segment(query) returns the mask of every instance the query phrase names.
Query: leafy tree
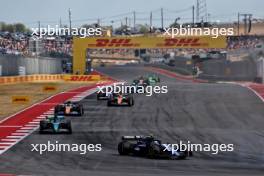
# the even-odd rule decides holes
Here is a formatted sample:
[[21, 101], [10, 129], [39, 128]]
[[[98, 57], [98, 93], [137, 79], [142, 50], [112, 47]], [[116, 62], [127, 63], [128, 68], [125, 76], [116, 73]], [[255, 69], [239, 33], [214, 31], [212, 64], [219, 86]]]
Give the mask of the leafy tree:
[[7, 24], [4, 22], [0, 22], [0, 31], [7, 31], [11, 33], [14, 32], [29, 32], [30, 30], [26, 28], [26, 26], [24, 24], [20, 23], [11, 24]]
[[6, 29], [6, 24], [4, 22], [0, 22], [0, 31], [4, 31], [5, 27]]
[[139, 32], [145, 34], [149, 32], [149, 27], [146, 25], [140, 25], [139, 28]]
[[15, 31], [14, 25], [10, 24], [7, 24], [4, 29], [4, 31], [7, 31], [11, 33]]
[[17, 23], [13, 25], [15, 27], [13, 27], [16, 32], [26, 32], [27, 30], [24, 24], [20, 23]]

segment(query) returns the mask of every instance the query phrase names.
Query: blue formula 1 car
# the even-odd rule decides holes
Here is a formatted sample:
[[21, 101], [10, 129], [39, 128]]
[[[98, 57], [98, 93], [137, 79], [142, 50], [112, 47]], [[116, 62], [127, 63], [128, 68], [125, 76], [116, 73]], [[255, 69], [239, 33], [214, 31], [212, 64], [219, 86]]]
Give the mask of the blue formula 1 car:
[[118, 151], [120, 155], [130, 155], [146, 157], [151, 158], [156, 158], [177, 159], [186, 159], [186, 157], [191, 156], [192, 156], [192, 152], [190, 151], [180, 151], [174, 150], [173, 151], [171, 147], [166, 147], [166, 144], [162, 144], [160, 140], [158, 140], [151, 136], [122, 136], [122, 140], [118, 145]]
[[67, 120], [62, 116], [56, 114], [54, 115], [45, 117], [47, 118], [45, 119], [40, 121], [39, 128], [39, 133], [43, 133], [47, 132], [56, 133], [65, 132], [69, 134], [71, 134], [72, 133], [71, 122], [70, 120]]

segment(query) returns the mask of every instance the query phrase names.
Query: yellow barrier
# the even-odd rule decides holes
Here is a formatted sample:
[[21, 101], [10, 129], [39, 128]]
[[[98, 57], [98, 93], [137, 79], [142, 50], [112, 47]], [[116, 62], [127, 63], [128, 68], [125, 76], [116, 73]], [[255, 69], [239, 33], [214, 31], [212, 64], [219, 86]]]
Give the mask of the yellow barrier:
[[[14, 76], [0, 77], [0, 85], [3, 84], [22, 83], [29, 82], [48, 81], [54, 81], [58, 80], [58, 81], [77, 82], [91, 82], [104, 80], [108, 80], [108, 78], [100, 75], [27, 75], [25, 76]], [[48, 90], [47, 91], [51, 90], [56, 89], [49, 86], [45, 87], [43, 87], [43, 91], [45, 91], [44, 89]]]
[[32, 82], [37, 81], [44, 81], [59, 80], [63, 80], [63, 75], [28, 75], [24, 76], [12, 76], [0, 77], [0, 84], [4, 84], [17, 83]]

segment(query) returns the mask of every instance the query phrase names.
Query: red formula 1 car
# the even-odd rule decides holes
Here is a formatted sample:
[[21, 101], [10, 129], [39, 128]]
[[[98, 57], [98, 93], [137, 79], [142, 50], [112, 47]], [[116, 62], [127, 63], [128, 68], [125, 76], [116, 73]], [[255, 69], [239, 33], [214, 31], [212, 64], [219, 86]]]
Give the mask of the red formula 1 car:
[[134, 105], [134, 100], [132, 94], [125, 94], [117, 93], [119, 94], [115, 93], [111, 93], [109, 97], [107, 103], [108, 106], [116, 105], [119, 106], [123, 105], [132, 106]]
[[84, 113], [83, 105], [76, 102], [74, 102], [68, 101], [63, 104], [57, 105], [55, 108], [55, 114], [60, 115], [61, 115], [68, 116], [66, 115], [73, 116], [82, 116]]

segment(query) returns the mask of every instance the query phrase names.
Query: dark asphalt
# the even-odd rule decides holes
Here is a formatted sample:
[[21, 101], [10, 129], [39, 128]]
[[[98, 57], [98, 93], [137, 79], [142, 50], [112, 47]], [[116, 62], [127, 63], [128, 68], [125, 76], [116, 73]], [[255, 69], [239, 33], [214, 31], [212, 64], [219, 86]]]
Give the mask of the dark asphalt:
[[[264, 104], [250, 90], [236, 85], [222, 84], [202, 84], [179, 81], [173, 78], [162, 76], [160, 85], [168, 85], [169, 94], [161, 94], [148, 97], [141, 95], [135, 95], [135, 107], [107, 107], [105, 101], [97, 101], [95, 95], [91, 95], [82, 101], [85, 109], [85, 117], [72, 117], [73, 135], [65, 135], [61, 134], [55, 135], [40, 135], [35, 132], [5, 153], [0, 156], [0, 173], [8, 173], [26, 175], [86, 175], [101, 176], [132, 175], [143, 176], [160, 175], [164, 176], [181, 175], [223, 175], [227, 176], [240, 175], [264, 175]], [[150, 134], [156, 136], [165, 142], [176, 143], [180, 140], [188, 140], [194, 143], [224, 144], [233, 143], [235, 151], [231, 152], [224, 152], [214, 155], [209, 152], [196, 152], [193, 157], [186, 160], [159, 160], [127, 156], [119, 156], [116, 149], [121, 135], [148, 135]], [[36, 152], [31, 152], [30, 144], [47, 143], [48, 140], [52, 142], [59, 141], [60, 143], [95, 144], [100, 143], [104, 149], [100, 152], [90, 152], [85, 155], [81, 155], [77, 152], [51, 152], [41, 155]], [[143, 67], [106, 67], [99, 70], [118, 79], [130, 81], [137, 76], [147, 74]]]

